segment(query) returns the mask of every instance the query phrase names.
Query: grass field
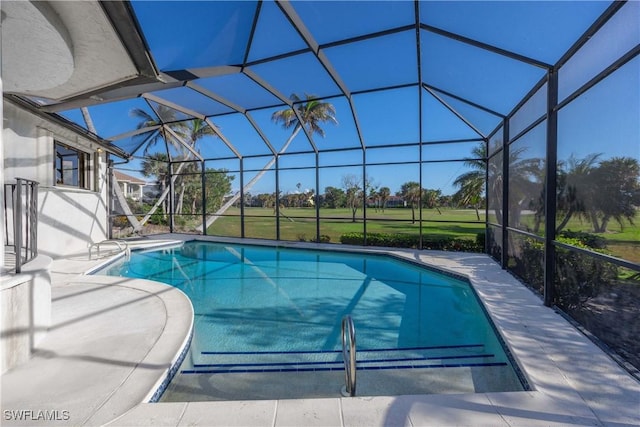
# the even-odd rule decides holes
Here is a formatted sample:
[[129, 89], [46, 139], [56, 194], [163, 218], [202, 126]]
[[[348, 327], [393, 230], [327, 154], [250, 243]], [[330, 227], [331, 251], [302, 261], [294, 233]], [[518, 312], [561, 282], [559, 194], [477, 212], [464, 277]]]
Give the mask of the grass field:
[[[423, 235], [427, 238], [450, 237], [475, 239], [477, 233], [484, 232], [485, 213], [480, 211], [480, 222], [473, 209], [441, 209], [439, 213], [436, 209], [422, 209]], [[367, 209], [367, 233], [386, 233], [419, 234], [419, 222], [412, 223], [412, 209], [393, 208], [377, 212], [373, 209]], [[607, 232], [599, 235], [607, 239], [609, 249], [614, 256], [640, 263], [640, 211], [633, 225], [628, 224], [623, 227], [616, 223], [611, 223]], [[280, 214], [280, 239], [294, 241], [315, 239], [316, 235], [315, 208], [282, 208]], [[331, 243], [339, 243], [341, 235], [351, 232], [363, 232], [362, 210], [356, 211], [356, 222], [352, 221], [351, 209], [339, 208], [337, 209], [320, 209], [320, 234], [329, 236]], [[273, 208], [245, 208], [245, 237], [271, 239], [276, 239], [276, 220]], [[230, 208], [224, 217], [217, 220], [208, 230], [208, 234], [239, 237], [241, 233], [240, 208]], [[573, 218], [564, 230], [592, 232], [590, 223]], [[523, 224], [533, 224], [533, 216], [523, 215], [522, 220]], [[417, 219], [420, 211], [415, 210]]]
[[[438, 237], [446, 236], [475, 239], [477, 233], [484, 232], [484, 225], [478, 221], [474, 210], [445, 210], [439, 215], [435, 210], [423, 210], [423, 221], [454, 221], [446, 223], [423, 222], [423, 233]], [[281, 210], [280, 223], [280, 239], [285, 240], [310, 240], [316, 237], [315, 208], [286, 208]], [[386, 209], [384, 213], [371, 210], [367, 211], [367, 233], [400, 233], [419, 234], [419, 222], [412, 223], [410, 209]], [[345, 208], [341, 209], [320, 209], [320, 234], [329, 236], [331, 242], [340, 242], [340, 236], [346, 233], [363, 231], [362, 211], [358, 210], [356, 217], [356, 223], [352, 221], [351, 210]], [[276, 219], [272, 208], [245, 208], [245, 237], [272, 239], [276, 237]], [[226, 216], [218, 220], [208, 229], [208, 233], [213, 235], [240, 236], [240, 219], [236, 216]], [[240, 215], [239, 209], [234, 208], [227, 210], [227, 215]], [[456, 221], [475, 221], [476, 223], [462, 223]], [[416, 217], [420, 212], [416, 211]]]

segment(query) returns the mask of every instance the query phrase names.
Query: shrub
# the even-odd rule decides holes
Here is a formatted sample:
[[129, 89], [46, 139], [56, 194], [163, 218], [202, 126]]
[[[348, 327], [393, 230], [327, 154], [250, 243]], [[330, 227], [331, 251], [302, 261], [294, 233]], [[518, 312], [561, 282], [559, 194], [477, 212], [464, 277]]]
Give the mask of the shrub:
[[[419, 236], [415, 235], [403, 234], [371, 233], [367, 233], [367, 246], [374, 246], [396, 247], [413, 248], [417, 248], [419, 241]], [[341, 236], [340, 240], [342, 244], [364, 245], [364, 233], [358, 232], [351, 232]]]
[[[156, 210], [150, 217], [148, 221], [149, 224], [160, 225], [168, 225], [168, 217], [169, 216], [165, 217], [163, 207], [159, 206]], [[142, 212], [148, 212], [153, 206], [145, 204], [142, 207]]]
[[329, 243], [331, 239], [330, 236], [326, 235], [320, 235], [320, 239], [319, 242], [322, 243]]
[[556, 259], [555, 304], [570, 312], [583, 307], [586, 302], [598, 295], [603, 287], [610, 285], [616, 280], [618, 273], [617, 265], [580, 253], [559, 249], [556, 252]]
[[[315, 238], [313, 238], [309, 239], [309, 242], [324, 243], [329, 243], [331, 239], [330, 240], [330, 236], [326, 235], [321, 235], [319, 239]], [[307, 242], [306, 235], [301, 233], [297, 235], [297, 240], [301, 242]]]
[[476, 236], [475, 241], [477, 246], [478, 246], [483, 252], [486, 244], [486, 233], [484, 232], [480, 232], [482, 233], [477, 233]]
[[[603, 287], [611, 284], [616, 280], [618, 271], [617, 266], [606, 261], [581, 253], [557, 248], [555, 263], [555, 288], [554, 303], [568, 312], [585, 307], [585, 303], [598, 295]], [[537, 289], [542, 289], [544, 281], [544, 268], [543, 243], [533, 239], [524, 238], [520, 247], [520, 254], [516, 258], [513, 270], [525, 283]], [[585, 242], [600, 244], [597, 240], [593, 240], [580, 236], [575, 237], [561, 237], [557, 240], [566, 244], [600, 253], [607, 253], [606, 249], [599, 249], [587, 246]]]
[[[602, 237], [597, 235], [584, 232], [576, 232], [568, 230], [566, 231], [562, 231], [558, 233], [557, 240], [569, 244], [573, 244], [580, 247], [584, 247], [596, 249], [607, 249], [607, 243], [606, 239]], [[573, 243], [569, 243], [570, 240]]]
[[[422, 249], [453, 251], [476, 252], [482, 252], [485, 247], [471, 240], [451, 237], [443, 237], [431, 238], [428, 236], [423, 236]], [[420, 240], [419, 235], [409, 234], [373, 233], [367, 233], [367, 246], [401, 247], [402, 248], [419, 248]], [[342, 244], [364, 245], [364, 234], [359, 232], [353, 232], [342, 235], [340, 239]]]
[[126, 216], [117, 216], [112, 218], [112, 224], [114, 227], [121, 228], [121, 229], [126, 227], [129, 226], [129, 222]]

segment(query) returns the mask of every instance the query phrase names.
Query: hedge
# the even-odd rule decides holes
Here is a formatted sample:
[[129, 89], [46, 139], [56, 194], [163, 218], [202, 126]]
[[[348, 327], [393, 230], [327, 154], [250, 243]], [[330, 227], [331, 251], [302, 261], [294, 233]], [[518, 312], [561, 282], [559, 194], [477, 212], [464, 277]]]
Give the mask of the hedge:
[[[475, 241], [460, 238], [446, 237], [431, 238], [428, 236], [423, 236], [422, 249], [451, 251], [474, 252], [484, 252], [484, 233], [479, 233]], [[420, 240], [420, 236], [413, 234], [371, 233], [367, 233], [366, 246], [373, 246], [394, 247], [405, 248], [419, 248]], [[344, 233], [340, 238], [341, 244], [364, 245], [364, 233], [358, 232]]]

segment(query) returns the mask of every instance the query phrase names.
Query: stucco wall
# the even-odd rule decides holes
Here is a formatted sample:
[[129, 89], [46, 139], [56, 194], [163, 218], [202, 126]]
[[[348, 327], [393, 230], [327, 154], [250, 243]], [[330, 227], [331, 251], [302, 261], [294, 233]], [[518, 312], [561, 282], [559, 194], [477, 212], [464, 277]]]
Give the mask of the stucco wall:
[[31, 357], [31, 352], [44, 337], [51, 324], [51, 258], [41, 255], [34, 260], [24, 266], [22, 274], [14, 275], [5, 275], [0, 282], [0, 374], [25, 362]]
[[[4, 179], [6, 183], [12, 182], [18, 177], [39, 181], [39, 213], [38, 246], [39, 252], [54, 258], [75, 254], [88, 253], [89, 243], [106, 239], [108, 231], [107, 223], [108, 213], [107, 207], [106, 158], [105, 152], [97, 154], [97, 145], [67, 129], [46, 121], [5, 101], [4, 106], [3, 147]], [[54, 185], [54, 140], [91, 154], [90, 171], [91, 190]]]

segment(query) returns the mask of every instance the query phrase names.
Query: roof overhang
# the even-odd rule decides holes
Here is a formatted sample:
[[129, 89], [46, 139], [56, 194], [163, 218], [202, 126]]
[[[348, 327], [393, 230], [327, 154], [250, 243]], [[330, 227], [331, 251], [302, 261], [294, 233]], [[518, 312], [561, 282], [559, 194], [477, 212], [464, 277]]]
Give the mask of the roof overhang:
[[42, 99], [42, 104], [83, 99], [89, 105], [99, 92], [158, 82], [158, 74], [149, 56], [128, 4], [121, 1], [100, 2], [91, 0], [78, 2], [50, 1], [2, 1], [2, 68], [3, 92]]

